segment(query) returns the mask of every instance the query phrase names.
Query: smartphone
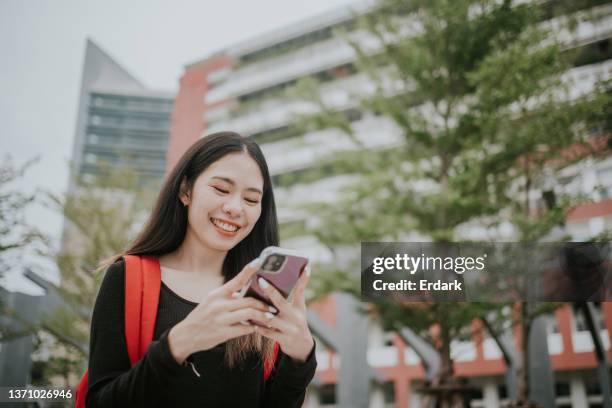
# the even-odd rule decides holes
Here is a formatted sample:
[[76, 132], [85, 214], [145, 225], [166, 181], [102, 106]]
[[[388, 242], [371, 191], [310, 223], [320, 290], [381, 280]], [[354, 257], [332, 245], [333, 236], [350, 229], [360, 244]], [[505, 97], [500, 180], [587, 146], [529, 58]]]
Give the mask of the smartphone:
[[[245, 287], [241, 291], [241, 296], [250, 296], [260, 300], [269, 305], [273, 306], [273, 302], [268, 297], [265, 292], [259, 285], [258, 278], [262, 277], [279, 291], [283, 297], [288, 298], [309, 261], [308, 257], [295, 251], [273, 246], [265, 248], [261, 253], [259, 258], [263, 260], [260, 268]], [[256, 322], [250, 322], [253, 324], [259, 324]]]

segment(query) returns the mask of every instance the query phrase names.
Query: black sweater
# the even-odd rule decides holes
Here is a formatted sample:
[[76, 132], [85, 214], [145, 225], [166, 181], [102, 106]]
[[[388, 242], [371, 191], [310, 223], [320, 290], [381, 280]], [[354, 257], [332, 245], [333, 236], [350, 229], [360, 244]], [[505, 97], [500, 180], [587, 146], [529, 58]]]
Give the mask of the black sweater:
[[108, 267], [96, 300], [92, 318], [89, 365], [89, 384], [86, 403], [86, 407], [249, 407], [300, 407], [304, 400], [306, 387], [315, 375], [316, 363], [314, 347], [305, 363], [297, 363], [280, 350], [274, 369], [269, 379], [264, 381], [262, 360], [253, 354], [243, 366], [230, 369], [224, 364], [225, 342], [209, 350], [193, 353], [190, 358], [201, 377], [197, 377], [191, 367], [179, 364], [171, 355], [167, 337], [169, 329], [185, 318], [197, 304], [182, 298], [173, 292], [162, 282], [156, 323], [153, 340], [143, 358], [131, 368], [124, 332], [125, 265], [122, 260]]

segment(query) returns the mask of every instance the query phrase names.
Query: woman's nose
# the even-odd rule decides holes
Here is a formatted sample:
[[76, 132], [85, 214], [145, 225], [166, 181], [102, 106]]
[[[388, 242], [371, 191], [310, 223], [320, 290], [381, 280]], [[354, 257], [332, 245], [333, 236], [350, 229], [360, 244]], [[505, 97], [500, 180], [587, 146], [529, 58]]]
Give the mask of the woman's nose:
[[224, 212], [231, 216], [239, 216], [243, 209], [241, 204], [241, 200], [239, 199], [231, 199], [224, 203], [223, 207], [222, 208]]

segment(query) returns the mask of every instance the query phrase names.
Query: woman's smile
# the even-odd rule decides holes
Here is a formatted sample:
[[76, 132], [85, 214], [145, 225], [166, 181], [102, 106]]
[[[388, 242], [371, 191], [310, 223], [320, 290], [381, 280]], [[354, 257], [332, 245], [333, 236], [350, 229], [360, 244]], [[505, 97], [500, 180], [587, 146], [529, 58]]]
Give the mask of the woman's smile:
[[219, 234], [224, 236], [231, 237], [235, 236], [241, 227], [239, 225], [229, 221], [223, 220], [218, 218], [210, 217], [211, 222]]

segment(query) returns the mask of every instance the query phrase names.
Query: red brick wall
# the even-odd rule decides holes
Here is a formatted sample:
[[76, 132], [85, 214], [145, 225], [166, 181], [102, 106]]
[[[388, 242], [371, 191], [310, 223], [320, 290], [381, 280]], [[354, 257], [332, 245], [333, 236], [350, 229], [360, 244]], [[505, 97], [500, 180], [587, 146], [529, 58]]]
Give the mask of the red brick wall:
[[166, 174], [168, 174], [185, 151], [197, 140], [201, 137], [206, 127], [204, 120], [204, 113], [206, 108], [204, 98], [208, 88], [208, 75], [212, 72], [231, 65], [231, 59], [227, 56], [219, 56], [188, 66], [180, 80], [180, 87], [175, 100], [173, 110], [169, 145], [166, 160]]

